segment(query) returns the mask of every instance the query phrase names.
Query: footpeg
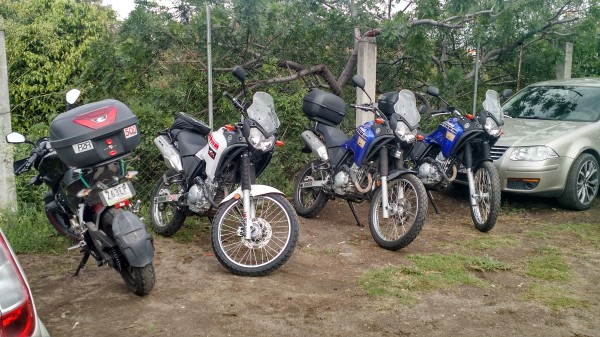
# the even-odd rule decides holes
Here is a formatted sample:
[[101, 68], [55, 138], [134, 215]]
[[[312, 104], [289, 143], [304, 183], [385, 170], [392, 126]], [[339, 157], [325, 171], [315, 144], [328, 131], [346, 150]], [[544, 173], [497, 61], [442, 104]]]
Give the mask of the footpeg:
[[86, 246], [86, 244], [84, 240], [83, 240], [81, 241], [80, 241], [75, 245], [71, 247], [68, 247], [67, 250], [70, 251], [75, 249], [82, 248], [85, 246]]

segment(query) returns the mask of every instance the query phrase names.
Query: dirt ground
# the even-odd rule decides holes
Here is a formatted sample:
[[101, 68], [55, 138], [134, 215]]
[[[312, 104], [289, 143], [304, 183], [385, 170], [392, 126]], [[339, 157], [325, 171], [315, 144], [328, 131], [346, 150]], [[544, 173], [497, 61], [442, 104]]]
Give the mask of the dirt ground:
[[[598, 199], [590, 211], [574, 212], [559, 209], [553, 200], [504, 197], [503, 212], [491, 233], [479, 233], [472, 225], [466, 199], [452, 194], [435, 194], [441, 214], [435, 214], [431, 205], [424, 229], [412, 244], [398, 252], [384, 251], [372, 240], [368, 227], [357, 227], [346, 203], [330, 201], [319, 217], [314, 219], [300, 218], [300, 240], [292, 257], [281, 269], [266, 277], [248, 278], [231, 275], [213, 256], [207, 231], [198, 234], [194, 243], [184, 244], [155, 236], [156, 287], [148, 296], [141, 298], [129, 293], [117, 273], [106, 267], [98, 268], [91, 262], [77, 279], [67, 273], [78, 265], [79, 255], [74, 252], [65, 256], [19, 256], [29, 278], [39, 313], [51, 334], [57, 336], [414, 336], [600, 336], [600, 262], [599, 251], [587, 252], [584, 259], [575, 254], [567, 256], [567, 261], [577, 274], [571, 292], [586, 305], [574, 308], [556, 310], [523, 298], [527, 284], [533, 282], [518, 267], [507, 271], [482, 273], [477, 276], [487, 283], [484, 287], [465, 286], [415, 294], [418, 302], [414, 305], [404, 305], [393, 298], [370, 297], [356, 281], [368, 269], [389, 265], [409, 264], [407, 254], [454, 253], [457, 243], [483, 236], [515, 236], [525, 240], [519, 247], [481, 252], [513, 264], [540, 243], [525, 233], [543, 225], [575, 222], [600, 223], [600, 203]], [[363, 222], [367, 225], [368, 204], [358, 206]]]

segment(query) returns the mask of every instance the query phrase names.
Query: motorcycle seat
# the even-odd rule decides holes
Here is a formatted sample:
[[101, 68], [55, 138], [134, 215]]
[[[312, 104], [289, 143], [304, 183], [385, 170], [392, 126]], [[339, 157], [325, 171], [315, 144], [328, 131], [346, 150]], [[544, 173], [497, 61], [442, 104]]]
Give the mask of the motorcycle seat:
[[189, 115], [182, 112], [178, 112], [177, 117], [173, 123], [170, 129], [177, 129], [189, 131], [205, 136], [211, 131], [210, 127], [205, 124], [201, 121], [192, 116]]

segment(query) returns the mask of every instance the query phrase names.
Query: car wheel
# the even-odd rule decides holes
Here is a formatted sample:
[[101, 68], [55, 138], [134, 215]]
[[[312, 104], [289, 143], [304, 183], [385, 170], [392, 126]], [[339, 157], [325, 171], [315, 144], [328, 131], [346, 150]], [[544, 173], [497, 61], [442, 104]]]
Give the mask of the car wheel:
[[591, 204], [598, 192], [599, 182], [598, 161], [593, 155], [584, 153], [575, 160], [568, 173], [566, 184], [563, 194], [558, 199], [559, 203], [566, 208], [576, 210], [585, 210], [590, 208]]

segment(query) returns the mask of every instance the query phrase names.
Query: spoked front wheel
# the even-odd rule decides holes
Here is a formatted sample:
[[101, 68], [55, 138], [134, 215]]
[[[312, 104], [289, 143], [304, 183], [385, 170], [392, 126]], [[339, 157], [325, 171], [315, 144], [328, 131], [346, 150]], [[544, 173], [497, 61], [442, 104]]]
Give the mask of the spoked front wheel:
[[477, 169], [474, 175], [474, 190], [475, 194], [470, 197], [475, 199], [475, 205], [471, 207], [471, 215], [476, 228], [482, 232], [488, 232], [493, 228], [499, 215], [501, 206], [501, 192], [498, 171], [491, 161], [484, 161]]
[[427, 212], [427, 200], [425, 188], [420, 180], [414, 174], [405, 174], [396, 179], [388, 182], [388, 218], [383, 218], [382, 207], [382, 189], [378, 188], [375, 192], [372, 200], [369, 217], [369, 227], [371, 234], [378, 245], [384, 249], [393, 250], [398, 250], [408, 245], [417, 237], [423, 226]]
[[279, 194], [269, 193], [251, 198], [251, 205], [254, 213], [250, 230], [250, 238], [246, 239], [246, 228], [242, 198], [230, 200], [221, 205], [212, 223], [211, 230], [211, 238], [213, 250], [219, 262], [234, 274], [245, 276], [262, 276], [270, 273], [281, 267], [290, 257], [296, 245], [298, 237], [298, 219], [292, 207], [285, 197]]

